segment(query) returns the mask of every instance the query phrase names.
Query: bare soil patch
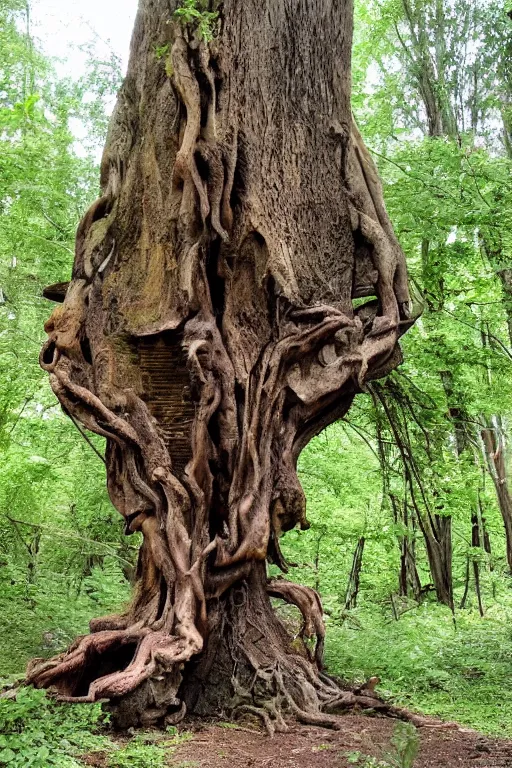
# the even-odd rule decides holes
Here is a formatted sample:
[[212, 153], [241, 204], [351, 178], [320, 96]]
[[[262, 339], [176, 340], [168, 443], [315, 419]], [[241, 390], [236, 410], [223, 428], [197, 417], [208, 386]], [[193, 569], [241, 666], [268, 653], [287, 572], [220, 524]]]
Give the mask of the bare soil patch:
[[[378, 758], [390, 748], [390, 741], [396, 721], [388, 718], [372, 718], [360, 715], [348, 715], [343, 718], [344, 726], [340, 731], [331, 731], [321, 728], [291, 725], [288, 733], [278, 735], [273, 739], [249, 725], [240, 729], [219, 725], [210, 725], [196, 730], [193, 739], [179, 747], [171, 758], [170, 766], [207, 768], [350, 768], [345, 755], [355, 751]], [[421, 750], [414, 768], [512, 768], [512, 742], [488, 737], [467, 729], [447, 730], [432, 728], [419, 728]]]

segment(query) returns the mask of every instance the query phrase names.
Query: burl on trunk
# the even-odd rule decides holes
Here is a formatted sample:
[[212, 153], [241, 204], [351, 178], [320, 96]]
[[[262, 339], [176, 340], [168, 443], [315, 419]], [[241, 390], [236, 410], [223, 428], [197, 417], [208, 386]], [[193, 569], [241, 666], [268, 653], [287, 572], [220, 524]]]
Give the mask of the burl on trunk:
[[[86, 428], [106, 438], [108, 489], [113, 503], [125, 520], [126, 533], [143, 532], [135, 594], [127, 613], [91, 621], [91, 632], [58, 658], [31, 664], [27, 680], [39, 687], [52, 687], [68, 701], [109, 700], [120, 725], [179, 720], [186, 712], [257, 711], [270, 729], [284, 727], [283, 713], [292, 713], [306, 722], [336, 724], [327, 712], [356, 700], [321, 672], [324, 629], [320, 599], [314, 591], [282, 579], [267, 580], [266, 562], [287, 570], [278, 540], [294, 526], [307, 527], [305, 500], [295, 469], [301, 449], [327, 425], [344, 415], [367, 380], [386, 374], [401, 361], [397, 338], [411, 324], [405, 262], [383, 204], [377, 173], [352, 119], [350, 108], [352, 0], [226, 0], [220, 4], [189, 1], [177, 14], [177, 0], [141, 0], [133, 38], [129, 69], [113, 115], [101, 169], [102, 194], [79, 225], [71, 283], [50, 287], [47, 297], [64, 300], [45, 325], [49, 337], [40, 359], [63, 409]], [[303, 615], [303, 646], [293, 642], [272, 610], [271, 597], [296, 605]], [[316, 651], [306, 638], [317, 636]]]

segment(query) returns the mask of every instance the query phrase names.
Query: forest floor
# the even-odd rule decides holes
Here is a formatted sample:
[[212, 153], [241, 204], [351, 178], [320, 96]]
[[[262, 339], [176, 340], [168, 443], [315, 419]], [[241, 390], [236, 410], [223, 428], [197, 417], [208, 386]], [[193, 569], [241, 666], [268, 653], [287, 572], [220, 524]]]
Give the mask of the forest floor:
[[[396, 721], [386, 718], [374, 718], [361, 715], [346, 715], [341, 731], [332, 731], [321, 728], [292, 725], [287, 734], [278, 734], [272, 739], [254, 727], [237, 726], [231, 723], [193, 727], [190, 738], [174, 749], [166, 762], [170, 768], [346, 768], [356, 765], [362, 768], [379, 768], [383, 766], [402, 766], [399, 762], [389, 762], [385, 759], [392, 751], [391, 743]], [[512, 768], [512, 741], [488, 737], [468, 729], [421, 728], [418, 732], [420, 745], [418, 756], [413, 768]], [[100, 753], [91, 753], [81, 759], [87, 765], [103, 768], [108, 765], [107, 756]]]

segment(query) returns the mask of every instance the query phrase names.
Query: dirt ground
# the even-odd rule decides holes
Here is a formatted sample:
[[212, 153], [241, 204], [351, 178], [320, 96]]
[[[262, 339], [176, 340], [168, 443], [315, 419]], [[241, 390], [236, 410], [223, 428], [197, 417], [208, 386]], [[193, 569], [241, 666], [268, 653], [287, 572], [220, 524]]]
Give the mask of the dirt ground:
[[[390, 742], [397, 720], [357, 715], [345, 715], [341, 731], [291, 724], [288, 734], [278, 734], [272, 739], [250, 723], [242, 725], [225, 724], [209, 725], [187, 723], [188, 730], [192, 732], [192, 737], [173, 750], [168, 759], [168, 768], [351, 768], [347, 758], [348, 754], [356, 752], [379, 759], [391, 749]], [[419, 729], [420, 751], [413, 768], [512, 768], [512, 741], [487, 737], [468, 729], [442, 729], [425, 727]], [[85, 764], [97, 768], [106, 768], [108, 761], [106, 753], [95, 753], [82, 757]]]
[[[293, 725], [287, 734], [277, 734], [273, 740], [249, 726], [240, 729], [224, 726], [209, 726], [195, 731], [194, 738], [179, 747], [172, 757], [170, 765], [179, 768], [275, 768], [348, 768], [346, 754], [356, 751], [379, 758], [390, 746], [390, 741], [396, 721], [390, 719], [348, 715], [344, 719], [344, 727], [339, 731]], [[442, 730], [430, 728], [419, 728], [421, 749], [414, 768], [460, 768], [467, 766], [473, 768], [512, 768], [512, 741], [489, 738], [470, 730]]]

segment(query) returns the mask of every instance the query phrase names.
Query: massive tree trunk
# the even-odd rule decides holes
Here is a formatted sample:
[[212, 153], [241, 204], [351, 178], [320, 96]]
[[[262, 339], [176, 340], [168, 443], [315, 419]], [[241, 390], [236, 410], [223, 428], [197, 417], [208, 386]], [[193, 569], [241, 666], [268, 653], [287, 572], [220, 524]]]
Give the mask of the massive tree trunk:
[[[83, 426], [107, 438], [108, 489], [113, 503], [124, 518], [127, 533], [143, 533], [134, 600], [125, 614], [91, 621], [91, 633], [57, 659], [31, 664], [27, 679], [39, 687], [52, 687], [72, 701], [110, 700], [120, 725], [178, 720], [187, 710], [203, 713], [257, 707], [266, 721], [282, 725], [281, 711], [287, 710], [310, 722], [333, 723], [322, 711], [340, 699], [337, 687], [320, 673], [323, 630], [321, 603], [315, 592], [282, 580], [267, 581], [267, 560], [287, 571], [278, 541], [284, 532], [298, 525], [306, 529], [305, 498], [296, 474], [297, 456], [310, 439], [345, 412], [366, 381], [387, 373], [401, 361], [397, 338], [411, 324], [405, 262], [384, 208], [377, 172], [352, 121], [350, 108], [351, 0], [228, 0], [218, 5], [219, 18], [183, 11], [176, 17], [176, 0], [141, 0], [132, 43], [131, 61], [112, 121], [102, 164], [102, 196], [86, 214], [78, 229], [72, 282], [50, 288], [45, 295], [64, 301], [45, 326], [49, 337], [40, 360], [64, 409]], [[316, 652], [306, 642], [300, 651], [272, 612], [270, 595], [296, 605], [304, 616], [303, 636], [318, 636]], [[352, 298], [377, 297], [354, 310]]]

